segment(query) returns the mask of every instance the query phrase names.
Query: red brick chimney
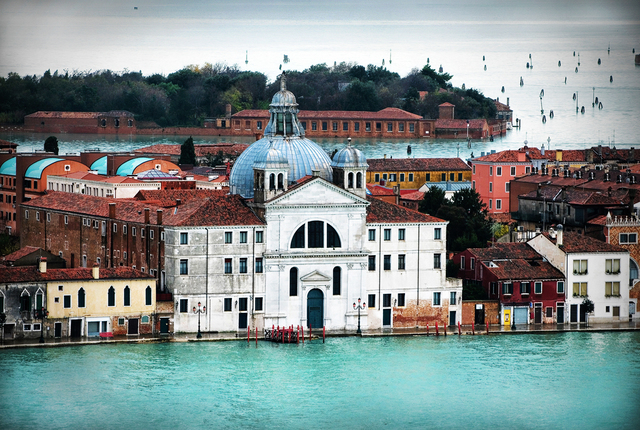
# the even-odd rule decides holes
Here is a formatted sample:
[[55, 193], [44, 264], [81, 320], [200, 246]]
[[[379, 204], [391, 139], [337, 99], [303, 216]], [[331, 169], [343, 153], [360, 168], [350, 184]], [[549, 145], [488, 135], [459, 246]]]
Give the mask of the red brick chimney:
[[109, 203], [109, 218], [111, 219], [115, 219], [116, 217], [116, 204], [114, 203]]
[[145, 214], [145, 224], [150, 224], [150, 210], [149, 208], [145, 208], [144, 210]]
[[158, 209], [157, 212], [157, 225], [162, 225], [163, 218], [163, 211], [160, 209]]

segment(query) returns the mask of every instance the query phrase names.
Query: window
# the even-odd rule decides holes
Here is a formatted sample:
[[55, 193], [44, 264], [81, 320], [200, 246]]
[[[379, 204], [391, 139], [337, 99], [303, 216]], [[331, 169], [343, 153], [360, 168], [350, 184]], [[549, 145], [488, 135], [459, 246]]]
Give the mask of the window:
[[496, 199], [496, 208], [497, 210], [501, 209], [501, 199]]
[[521, 282], [520, 285], [520, 294], [522, 295], [526, 295], [530, 294], [530, 283], [528, 282]]
[[147, 286], [145, 290], [145, 305], [147, 306], [151, 306], [152, 304], [152, 290], [150, 286]]
[[140, 229], [141, 237], [141, 238], [145, 238], [145, 234], [146, 230], [143, 228]]
[[496, 169], [496, 176], [502, 176], [502, 168], [501, 166], [497, 166]]
[[401, 122], [401, 123], [398, 124], [398, 128], [399, 132], [404, 132], [405, 130], [405, 124]]
[[475, 269], [475, 258], [471, 257], [470, 260], [470, 269], [473, 270]]
[[154, 238], [154, 230], [150, 229], [149, 232], [150, 241], [151, 240], [155, 239]]
[[391, 255], [384, 255], [383, 258], [384, 270], [391, 270]]
[[78, 291], [78, 296], [77, 300], [78, 306], [79, 308], [83, 308], [86, 306], [85, 297], [85, 290], [82, 288], [81, 287]]
[[305, 246], [305, 229], [303, 224], [302, 226], [298, 228], [298, 229], [294, 235], [291, 242], [291, 248], [304, 248]]
[[355, 132], [359, 132], [360, 130], [360, 124], [359, 122], [355, 122], [354, 125], [354, 130]]
[[225, 232], [225, 244], [231, 244], [232, 242], [232, 232]]
[[377, 172], [374, 176], [374, 182], [380, 182], [380, 174], [378, 173]]
[[375, 125], [376, 131], [381, 131], [382, 124], [380, 123], [382, 122], [376, 122]]
[[502, 294], [505, 295], [512, 295], [513, 293], [513, 284], [511, 283], [503, 283], [502, 288]]
[[71, 308], [71, 295], [65, 295], [63, 298], [63, 307], [66, 308]]
[[493, 183], [491, 182], [489, 182], [489, 192], [492, 192], [493, 190]]
[[368, 295], [367, 306], [370, 308], [375, 308], [376, 295], [374, 294], [370, 294]]
[[369, 229], [368, 232], [369, 241], [375, 241], [376, 239], [376, 230], [374, 229]]
[[188, 275], [188, 260], [186, 259], [181, 259], [179, 263], [179, 271], [180, 275]]
[[441, 254], [434, 254], [434, 269], [440, 269], [441, 267]]
[[606, 282], [605, 285], [605, 297], [611, 297], [609, 296], [619, 297], [620, 295], [620, 282]]
[[341, 247], [341, 242], [339, 236], [337, 232], [331, 225], [327, 224], [327, 247], [332, 248]]
[[441, 173], [441, 181], [444, 182], [446, 181], [446, 173]]
[[332, 131], [337, 131], [338, 129], [338, 123], [336, 122], [332, 122]]
[[64, 217], [64, 224], [67, 225], [68, 225], [68, 217], [66, 214]]
[[317, 122], [313, 122], [311, 123], [312, 127], [312, 131], [317, 131]]
[[433, 295], [433, 306], [441, 306], [441, 293], [439, 292], [434, 292]]
[[542, 282], [535, 282], [534, 285], [534, 294], [542, 294]]
[[441, 228], [435, 228], [434, 231], [434, 240], [441, 240]]
[[415, 130], [415, 125], [414, 123], [410, 123], [409, 126], [409, 130], [410, 132], [414, 132]]
[[516, 174], [516, 168], [515, 166], [511, 166], [510, 169], [510, 174], [511, 176], [515, 176]]
[[239, 272], [242, 273], [247, 273], [247, 258], [240, 258], [239, 263]]
[[323, 121], [322, 124], [322, 131], [327, 131], [328, 129], [328, 123], [325, 121]]
[[466, 270], [465, 257], [466, 256], [461, 256], [460, 259], [460, 269], [465, 270]]
[[256, 231], [255, 234], [255, 242], [258, 243], [263, 243], [263, 231]]
[[400, 241], [404, 241], [405, 239], [405, 229], [403, 228], [399, 229], [398, 230], [398, 240]]
[[119, 318], [118, 319], [118, 325], [120, 326], [124, 326], [125, 324], [125, 318], [121, 317]]
[[232, 310], [232, 298], [224, 298], [224, 312], [231, 312]]
[[393, 130], [393, 123], [389, 122], [387, 124], [387, 132], [392, 132]]
[[40, 221], [40, 212], [38, 211], [36, 211], [36, 221]]
[[409, 173], [408, 177], [408, 181], [411, 182], [415, 181], [414, 180], [414, 175], [413, 173]]
[[405, 182], [405, 175], [404, 173], [400, 173], [400, 182]]
[[256, 297], [254, 303], [255, 307], [255, 311], [263, 311], [263, 298], [261, 297]]
[[450, 292], [450, 305], [456, 305], [456, 293], [457, 292], [454, 291]]
[[493, 168], [491, 165], [489, 168], [489, 175], [492, 176], [493, 176]]
[[510, 182], [506, 182], [505, 185], [505, 192], [508, 193], [510, 192]]
[[633, 244], [637, 243], [637, 234], [635, 233], [620, 233], [619, 236], [619, 243], [622, 244]]
[[386, 241], [390, 241], [391, 239], [391, 229], [384, 229], [384, 240]]
[[117, 225], [115, 222], [113, 225], [113, 232], [116, 233], [117, 231]]
[[573, 283], [573, 295], [576, 296], [587, 296], [587, 283], [585, 282], [575, 282], [577, 283]]
[[324, 248], [324, 222], [320, 221], [310, 221], [308, 224], [308, 248]]
[[255, 272], [258, 273], [263, 273], [263, 259], [261, 258], [256, 258], [255, 261]]
[[579, 275], [584, 275], [588, 273], [588, 260], [573, 260], [573, 273]]
[[25, 219], [29, 219], [29, 211], [27, 210], [25, 210]]
[[123, 298], [124, 306], [130, 306], [131, 304], [130, 288], [127, 285], [124, 289], [124, 296]]
[[187, 245], [188, 243], [188, 233], [186, 232], [181, 232], [180, 235], [180, 245]]
[[398, 270], [405, 270], [405, 256], [404, 254], [400, 254], [399, 256], [398, 254]]
[[188, 299], [180, 299], [179, 305], [180, 307], [180, 313], [188, 313]]
[[240, 243], [247, 243], [247, 232], [245, 231], [241, 232], [240, 233]]
[[548, 318], [552, 318], [553, 316], [553, 307], [546, 307], [546, 312], [545, 316]]
[[261, 130], [262, 128], [262, 121], [258, 120], [256, 126], [257, 130]]
[[297, 296], [298, 294], [298, 269], [295, 267], [290, 269], [290, 296]]
[[557, 293], [560, 294], [564, 294], [564, 282], [562, 281], [558, 281], [557, 284]]
[[374, 255], [370, 255], [368, 258], [368, 270], [371, 271], [375, 271], [376, 269], [376, 256]]
[[115, 290], [113, 286], [111, 286], [108, 291], [108, 306], [111, 307], [115, 306]]
[[530, 168], [531, 167], [527, 166], [525, 168], [525, 174], [529, 174], [530, 172]]
[[490, 285], [490, 292], [491, 296], [493, 296], [497, 295], [497, 287], [498, 283], [496, 282], [491, 282]]
[[347, 131], [349, 130], [349, 126], [348, 122], [343, 122], [342, 125], [342, 129], [343, 131]]
[[397, 175], [394, 173], [390, 173], [389, 176], [389, 181], [392, 182], [397, 182]]
[[335, 266], [333, 270], [333, 296], [337, 296], [341, 295], [341, 269], [339, 266]]
[[132, 236], [135, 237], [136, 235], [136, 227], [132, 227]]
[[397, 304], [398, 307], [404, 307], [405, 305], [405, 293], [398, 293]]
[[224, 261], [224, 273], [227, 274], [232, 274], [232, 259], [230, 258], [226, 258]]
[[619, 274], [620, 272], [620, 259], [606, 259], [605, 262], [605, 273], [610, 274]]

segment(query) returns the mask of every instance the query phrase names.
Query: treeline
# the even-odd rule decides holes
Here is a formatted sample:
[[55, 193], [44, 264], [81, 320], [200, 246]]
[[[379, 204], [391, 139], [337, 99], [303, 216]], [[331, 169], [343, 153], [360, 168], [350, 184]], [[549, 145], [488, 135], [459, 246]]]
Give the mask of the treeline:
[[[242, 71], [236, 66], [206, 63], [202, 66], [188, 66], [167, 76], [156, 74], [145, 76], [140, 72], [126, 71], [119, 73], [108, 70], [90, 72], [52, 72], [48, 69], [42, 76], [28, 75], [23, 77], [11, 72], [7, 78], [0, 77], [0, 123], [22, 123], [25, 115], [41, 110], [56, 111], [94, 111], [127, 110], [135, 114], [138, 121], [152, 121], [161, 126], [201, 126], [204, 118], [224, 116], [226, 104], [231, 104], [233, 113], [246, 109], [267, 109], [272, 96], [279, 88], [279, 81], [268, 84], [266, 75], [258, 72]], [[344, 62], [331, 67], [324, 64], [314, 65], [303, 71], [287, 71], [287, 86], [296, 96], [301, 110], [352, 110], [375, 111], [388, 107], [398, 107], [428, 118], [438, 118], [438, 104], [449, 102], [456, 105], [456, 117], [464, 119], [479, 118], [494, 119], [496, 112], [494, 103], [476, 90], [454, 88], [449, 82], [452, 76], [446, 73], [439, 73], [428, 65], [414, 70], [404, 77], [379, 66], [364, 66]], [[424, 98], [419, 97], [422, 91], [429, 92]]]

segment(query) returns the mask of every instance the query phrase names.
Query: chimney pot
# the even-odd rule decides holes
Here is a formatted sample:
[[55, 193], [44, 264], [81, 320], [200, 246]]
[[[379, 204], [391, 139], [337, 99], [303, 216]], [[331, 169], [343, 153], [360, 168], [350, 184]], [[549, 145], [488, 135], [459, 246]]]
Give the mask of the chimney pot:
[[159, 209], [157, 211], [157, 223], [158, 225], [162, 225], [163, 217], [163, 210]]
[[46, 257], [41, 257], [39, 263], [39, 272], [42, 273], [46, 273], [47, 271], [47, 261]]
[[93, 279], [99, 279], [99, 266], [96, 264], [95, 264], [92, 269], [92, 275]]

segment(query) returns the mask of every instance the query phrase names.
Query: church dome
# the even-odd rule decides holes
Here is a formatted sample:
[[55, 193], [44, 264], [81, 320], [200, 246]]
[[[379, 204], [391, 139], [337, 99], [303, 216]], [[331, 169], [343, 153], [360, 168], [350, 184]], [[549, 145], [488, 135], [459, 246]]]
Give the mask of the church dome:
[[278, 150], [272, 146], [270, 141], [270, 145], [267, 150], [257, 155], [256, 159], [254, 161], [253, 165], [253, 169], [281, 169], [288, 168], [288, 161], [286, 157]]
[[286, 90], [286, 82], [284, 72], [281, 76], [281, 90], [274, 95], [270, 108], [270, 120], [264, 131], [264, 137], [250, 145], [238, 158], [234, 164], [229, 179], [231, 193], [240, 195], [246, 198], [252, 198], [254, 194], [254, 168], [264, 168], [269, 162], [271, 166], [288, 164], [288, 182], [294, 182], [317, 171], [320, 177], [331, 182], [333, 178], [330, 156], [314, 142], [304, 137], [304, 131], [297, 117], [298, 111], [295, 97], [290, 91]]
[[339, 168], [368, 168], [366, 158], [362, 152], [356, 148], [351, 146], [350, 142], [347, 146], [336, 153], [333, 158], [331, 166]]

